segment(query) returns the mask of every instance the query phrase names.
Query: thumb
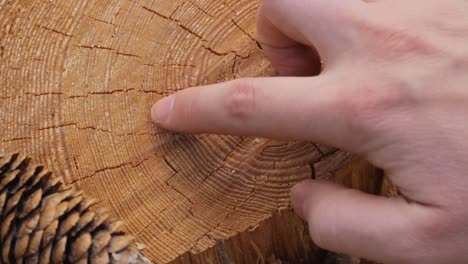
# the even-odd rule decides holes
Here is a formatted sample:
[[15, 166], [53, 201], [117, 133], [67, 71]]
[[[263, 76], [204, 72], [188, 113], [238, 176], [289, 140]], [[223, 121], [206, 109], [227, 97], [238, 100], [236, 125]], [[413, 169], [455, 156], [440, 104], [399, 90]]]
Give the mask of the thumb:
[[354, 256], [387, 263], [403, 263], [409, 259], [397, 259], [395, 252], [411, 252], [418, 242], [418, 232], [415, 227], [419, 225], [414, 222], [422, 216], [427, 218], [426, 208], [418, 204], [408, 204], [405, 200], [398, 198], [389, 198], [375, 196], [328, 182], [308, 180], [295, 186], [292, 191], [292, 201], [294, 209], [302, 218], [308, 222], [310, 235], [316, 244], [325, 249]]

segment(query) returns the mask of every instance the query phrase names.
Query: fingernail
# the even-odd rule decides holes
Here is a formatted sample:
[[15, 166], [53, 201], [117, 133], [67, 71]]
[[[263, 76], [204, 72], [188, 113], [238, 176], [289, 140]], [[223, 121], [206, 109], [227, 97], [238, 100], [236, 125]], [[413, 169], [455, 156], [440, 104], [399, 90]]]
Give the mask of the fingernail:
[[174, 101], [175, 97], [176, 96], [172, 95], [162, 99], [155, 104], [153, 106], [151, 112], [152, 119], [157, 123], [162, 123], [166, 121], [169, 117], [174, 105]]
[[309, 190], [307, 182], [303, 182], [294, 186], [291, 191], [291, 200], [293, 207], [295, 211], [301, 218], [305, 220], [307, 215], [307, 211], [306, 213], [307, 208], [306, 203], [308, 195]]

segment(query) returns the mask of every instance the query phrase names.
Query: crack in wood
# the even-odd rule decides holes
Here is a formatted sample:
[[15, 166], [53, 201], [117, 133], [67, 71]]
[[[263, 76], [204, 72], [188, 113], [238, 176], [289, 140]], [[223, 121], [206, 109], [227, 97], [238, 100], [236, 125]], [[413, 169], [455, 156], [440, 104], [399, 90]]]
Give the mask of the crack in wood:
[[323, 152], [317, 145], [317, 144], [314, 143], [312, 144], [315, 149], [322, 155], [320, 156], [324, 156], [326, 154], [324, 153]]
[[243, 59], [248, 59], [251, 55], [251, 53], [250, 53], [246, 56], [242, 56], [238, 54], [236, 50], [233, 50], [225, 52], [221, 52], [217, 51], [212, 48], [205, 45], [202, 45], [203, 48], [216, 56], [223, 57], [227, 56], [231, 54], [234, 54], [234, 56]]
[[106, 47], [98, 45], [74, 45], [75, 47], [87, 49], [99, 49], [104, 50], [115, 51], [115, 49], [114, 48]]
[[[177, 26], [186, 32], [198, 39], [203, 43], [210, 43], [210, 41], [206, 39], [201, 35], [197, 33], [181, 23], [181, 21], [172, 17], [172, 14], [171, 16], [167, 16], [160, 13], [152, 9], [145, 6], [142, 6], [143, 9], [156, 15], [162, 18], [173, 22], [177, 24]], [[204, 49], [217, 56], [221, 56], [223, 57], [232, 54], [243, 59], [246, 59], [250, 57], [250, 53], [248, 56], [242, 56], [237, 53], [237, 51], [233, 50], [232, 50], [225, 52], [216, 51], [215, 49], [204, 44], [201, 45]], [[243, 32], [248, 35], [248, 33], [244, 30], [236, 23], [232, 20], [240, 29]], [[250, 36], [253, 40], [254, 38]]]
[[39, 28], [55, 33], [61, 35], [65, 37], [73, 37], [73, 35], [68, 34], [64, 32], [62, 32], [58, 30], [54, 29], [41, 25], [37, 24], [36, 26]]
[[117, 27], [117, 25], [116, 25], [111, 22], [106, 21], [92, 16], [87, 14], [85, 14], [85, 16], [90, 18], [96, 21], [101, 22], [106, 24], [111, 25], [115, 27]]
[[226, 165], [226, 161], [230, 158], [233, 153], [238, 150], [240, 145], [244, 142], [244, 139], [241, 139], [234, 147], [223, 159], [220, 163], [220, 165], [218, 166], [206, 176], [205, 177], [199, 184], [200, 185], [202, 184], [217, 172]]
[[140, 7], [147, 11], [155, 15], [164, 19], [169, 20], [176, 22], [179, 22], [179, 20], [175, 19], [170, 16], [163, 15], [163, 14], [157, 11], [146, 6], [142, 6]]
[[92, 130], [101, 132], [110, 133], [113, 131], [107, 129], [99, 128], [92, 126], [82, 127], [74, 126], [79, 130]]
[[70, 123], [68, 124], [54, 125], [46, 127], [36, 129], [39, 131], [54, 129], [59, 129], [65, 127], [76, 126], [76, 123]]
[[233, 19], [231, 19], [231, 21], [235, 27], [239, 29], [241, 31], [254, 42], [259, 46], [260, 46], [260, 44], [255, 37], [254, 37], [243, 28]]
[[190, 29], [186, 26], [182, 24], [179, 21], [178, 26], [181, 28], [185, 31], [199, 39], [200, 41], [205, 42], [210, 42], [207, 40], [201, 35]]
[[[109, 129], [101, 128], [94, 126], [78, 126], [78, 123], [69, 123], [71, 124], [57, 125], [40, 128], [36, 129], [39, 131], [54, 129], [57, 129], [65, 127], [73, 127], [78, 130], [91, 130], [99, 132], [107, 133], [111, 133], [112, 135], [117, 137], [134, 136], [155, 136], [161, 133], [157, 132], [135, 132], [119, 133], [115, 133], [111, 130]], [[31, 126], [32, 125], [26, 124], [23, 125]]]
[[70, 124], [55, 125], [42, 128], [38, 128], [38, 131], [40, 131], [54, 129], [58, 129], [66, 127], [74, 127], [79, 130], [92, 130], [97, 131], [110, 133], [112, 131], [110, 130], [105, 129], [101, 128], [98, 128], [93, 126], [79, 127], [77, 123], [68, 123]]
[[190, 199], [188, 195], [185, 194], [181, 191], [176, 188], [168, 182], [166, 180], [165, 184], [171, 189], [177, 193], [185, 199], [192, 205], [194, 204], [192, 200]]
[[97, 45], [92, 44], [90, 45], [73, 45], [76, 47], [80, 48], [93, 50], [94, 49], [103, 50], [114, 51], [116, 55], [129, 57], [142, 58], [141, 56], [135, 54], [123, 52], [120, 51], [110, 47], [108, 47]]
[[119, 169], [125, 166], [132, 164], [132, 162], [127, 162], [113, 166], [106, 167], [96, 170], [95, 169], [95, 173], [93, 175], [103, 172], [111, 170]]
[[169, 160], [168, 160], [166, 155], [164, 155], [162, 156], [164, 161], [169, 168], [175, 173], [177, 173], [181, 170], [176, 169], [175, 166], [170, 163]]
[[61, 92], [50, 92], [36, 93], [26, 92], [22, 94], [27, 95], [29, 95], [37, 97], [44, 96], [48, 96], [63, 95], [63, 93]]
[[143, 58], [140, 56], [135, 54], [120, 52], [121, 51], [117, 51], [116, 54], [122, 56], [130, 57]]
[[83, 95], [72, 95], [68, 96], [69, 99], [84, 98], [86, 98], [90, 96], [109, 95], [117, 94], [122, 93], [126, 93], [135, 92], [149, 94], [155, 94], [159, 95], [164, 96], [170, 95], [170, 91], [163, 92], [154, 90], [146, 90], [133, 88], [129, 88], [127, 89], [118, 89], [107, 91], [92, 91], [87, 93]]
[[107, 91], [101, 91], [89, 92], [88, 95], [111, 95], [117, 93], [127, 93], [131, 91], [135, 91], [137, 89], [133, 88], [129, 88], [127, 89], [118, 89]]
[[184, 67], [195, 68], [198, 66], [187, 64], [174, 63], [172, 64], [156, 64], [146, 63], [144, 64], [140, 64], [142, 65], [150, 67]]
[[104, 172], [111, 171], [123, 168], [127, 166], [131, 166], [132, 168], [136, 168], [140, 166], [144, 163], [150, 159], [151, 158], [145, 158], [140, 161], [136, 163], [132, 162], [125, 162], [117, 165], [105, 167], [94, 171], [95, 172], [91, 174], [83, 177], [80, 177], [72, 181], [70, 184], [74, 184], [77, 182], [95, 177], [96, 175]]
[[74, 164], [77, 171], [79, 171], [78, 163], [75, 157], [73, 157]]
[[15, 138], [7, 139], [2, 140], [3, 143], [7, 143], [16, 141], [27, 140], [31, 140], [34, 138], [30, 137], [19, 137]]
[[231, 68], [231, 72], [233, 79], [236, 79], [237, 77], [237, 75], [235, 71], [238, 57], [236, 56], [235, 55], [233, 62], [233, 64]]
[[197, 9], [206, 15], [211, 18], [214, 18], [214, 16], [210, 14], [205, 10], [196, 4], [194, 1], [188, 0], [189, 1], [185, 1], [189, 3]]

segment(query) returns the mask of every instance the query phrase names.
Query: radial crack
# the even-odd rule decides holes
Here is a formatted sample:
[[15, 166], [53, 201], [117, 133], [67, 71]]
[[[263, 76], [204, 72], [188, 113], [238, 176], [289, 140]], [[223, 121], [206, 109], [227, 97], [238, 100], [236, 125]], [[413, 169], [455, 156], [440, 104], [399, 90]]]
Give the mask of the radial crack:
[[36, 26], [42, 29], [53, 32], [54, 33], [59, 34], [66, 37], [73, 37], [73, 35], [68, 34], [57, 30], [55, 29], [50, 28], [42, 25], [37, 24]]
[[243, 28], [233, 19], [231, 19], [232, 22], [234, 26], [235, 26], [241, 31], [254, 42], [258, 45], [260, 45], [258, 41], [257, 41], [255, 37], [254, 37]]
[[36, 93], [26, 92], [23, 94], [27, 95], [36, 96], [36, 97], [45, 96], [62, 95], [64, 94], [61, 92], [50, 92]]
[[105, 47], [97, 45], [75, 45], [76, 47], [88, 49], [99, 49], [106, 50], [115, 51], [115, 49], [109, 47]]
[[32, 137], [17, 137], [19, 138], [15, 138], [2, 140], [3, 143], [6, 143], [15, 141], [28, 140], [32, 140]]
[[169, 20], [176, 22], [178, 22], [180, 21], [169, 16], [164, 15], [161, 13], [155, 10], [145, 6], [141, 6], [143, 9], [155, 15], [164, 19]]
[[165, 182], [167, 186], [173, 190], [185, 199], [192, 205], [194, 204], [192, 200], [186, 195], [182, 192], [176, 188], [168, 182], [167, 181]]
[[141, 58], [141, 56], [135, 54], [120, 52], [121, 51], [117, 51], [116, 54], [118, 55], [130, 57], [134, 57]]
[[196, 4], [195, 3], [194, 1], [189, 0], [186, 2], [188, 2], [200, 11], [206, 15], [211, 18], [214, 18], [213, 15], [210, 14], [202, 8]]

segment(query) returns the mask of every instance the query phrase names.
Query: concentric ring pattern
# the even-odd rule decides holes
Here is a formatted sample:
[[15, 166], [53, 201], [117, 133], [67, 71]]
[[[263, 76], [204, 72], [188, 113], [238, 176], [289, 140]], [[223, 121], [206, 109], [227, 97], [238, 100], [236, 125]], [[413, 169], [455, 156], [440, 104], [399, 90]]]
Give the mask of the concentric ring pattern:
[[151, 105], [163, 96], [191, 86], [219, 82], [235, 78], [275, 74], [255, 41], [255, 19], [258, 1], [250, 0], [0, 0], [0, 72], [1, 146], [9, 151], [21, 150], [60, 175], [64, 175], [64, 180], [101, 201], [98, 206], [110, 208], [115, 216], [126, 221], [126, 230], [146, 245], [145, 254], [157, 262], [167, 262], [188, 251], [199, 252], [256, 224], [278, 210], [289, 207], [289, 189], [294, 183], [311, 176], [309, 164], [330, 153], [331, 149], [300, 142], [283, 143], [262, 139], [207, 135], [192, 136], [170, 134], [151, 123], [149, 112]]

